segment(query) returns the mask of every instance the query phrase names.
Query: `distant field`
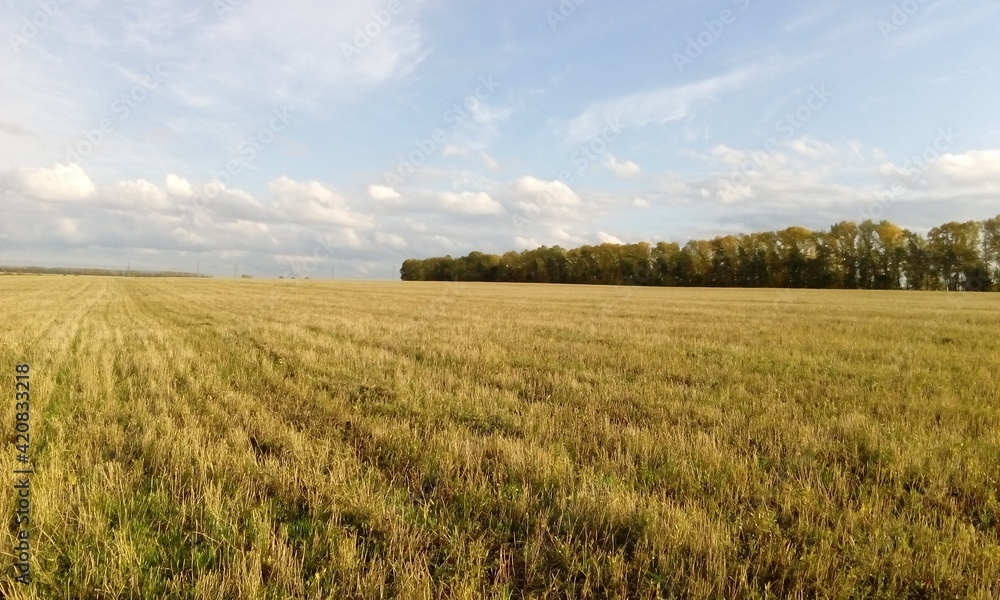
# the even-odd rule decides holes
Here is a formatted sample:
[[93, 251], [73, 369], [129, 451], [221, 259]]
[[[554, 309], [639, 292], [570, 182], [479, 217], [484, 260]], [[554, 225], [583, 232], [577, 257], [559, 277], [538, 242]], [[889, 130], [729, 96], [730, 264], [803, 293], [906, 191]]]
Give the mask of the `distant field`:
[[[423, 283], [343, 283], [21, 276], [0, 278], [0, 365], [4, 440], [14, 441], [14, 368], [24, 361], [32, 366], [31, 447], [37, 473], [32, 482], [33, 585], [15, 585], [11, 578], [14, 525], [2, 528], [0, 596], [15, 598], [107, 598], [132, 597], [261, 598], [826, 597], [999, 598], [1000, 588], [1000, 297], [994, 294], [682, 289]], [[7, 444], [1, 458], [4, 522], [13, 522], [15, 451]]]

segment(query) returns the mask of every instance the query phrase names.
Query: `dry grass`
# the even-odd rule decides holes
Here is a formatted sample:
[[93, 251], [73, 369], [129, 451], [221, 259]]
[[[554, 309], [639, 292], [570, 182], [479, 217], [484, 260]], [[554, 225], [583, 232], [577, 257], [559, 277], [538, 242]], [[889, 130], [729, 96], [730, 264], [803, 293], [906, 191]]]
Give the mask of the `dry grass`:
[[[997, 296], [932, 293], [604, 288], [465, 284], [149, 280], [108, 278], [0, 277], [0, 366], [29, 361], [33, 369], [33, 408], [35, 584], [27, 588], [0, 578], [0, 595], [13, 598], [191, 597], [195, 598], [848, 597], [1000, 598], [1000, 346]], [[13, 451], [0, 457], [4, 490], [12, 489]], [[14, 413], [12, 384], [0, 414], [11, 433]], [[10, 565], [11, 527], [0, 533], [0, 552]]]

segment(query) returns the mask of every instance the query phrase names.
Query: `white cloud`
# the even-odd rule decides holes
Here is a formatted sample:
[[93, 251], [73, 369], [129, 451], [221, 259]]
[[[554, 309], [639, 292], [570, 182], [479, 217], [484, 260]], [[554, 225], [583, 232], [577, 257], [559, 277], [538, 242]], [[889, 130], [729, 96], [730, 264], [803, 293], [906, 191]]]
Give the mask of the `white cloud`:
[[502, 205], [494, 200], [486, 192], [465, 192], [459, 193], [445, 192], [438, 195], [438, 203], [440, 207], [450, 212], [469, 215], [497, 215], [505, 213]]
[[569, 207], [581, 205], [581, 201], [578, 195], [567, 185], [561, 181], [543, 181], [530, 176], [526, 176], [517, 180], [513, 185], [513, 192], [524, 200], [535, 203], [540, 207], [551, 205], [562, 207]]
[[609, 122], [617, 124], [624, 129], [641, 127], [652, 124], [663, 124], [687, 117], [697, 103], [710, 99], [723, 92], [738, 88], [757, 73], [757, 68], [747, 68], [725, 75], [690, 84], [662, 88], [647, 92], [640, 92], [593, 104], [569, 123], [568, 135], [571, 141], [583, 141], [597, 136], [607, 127]]
[[56, 220], [57, 225], [55, 231], [60, 240], [71, 243], [81, 243], [85, 241], [85, 237], [80, 230], [79, 224], [78, 220], [67, 218], [60, 218]]
[[442, 149], [442, 155], [446, 157], [457, 156], [464, 158], [475, 157], [485, 167], [489, 170], [494, 172], [500, 170], [501, 166], [499, 162], [491, 155], [487, 152], [482, 150], [478, 151], [474, 151], [470, 148], [448, 144]]
[[540, 241], [535, 238], [531, 238], [522, 236], [515, 236], [514, 240], [514, 244], [517, 249], [525, 250], [528, 249], [534, 249], [544, 245]]
[[450, 238], [440, 235], [435, 235], [430, 237], [430, 241], [434, 247], [448, 251], [453, 251], [458, 249], [458, 246]]
[[73, 164], [67, 166], [58, 163], [54, 168], [18, 168], [7, 173], [5, 178], [12, 189], [37, 200], [61, 202], [76, 202], [85, 201], [93, 198], [96, 192], [95, 186], [89, 177], [79, 165]]
[[[215, 26], [204, 28], [199, 43], [208, 54], [202, 64], [193, 65], [199, 70], [198, 76], [213, 87], [229, 88], [230, 94], [241, 92], [249, 84], [255, 93], [264, 89], [274, 102], [317, 101], [326, 94], [370, 86], [409, 74], [424, 57], [424, 34], [419, 24], [422, 1], [401, 2], [403, 9], [383, 24], [378, 23], [373, 15], [386, 9], [384, 0], [347, 0], [333, 4], [314, 2], [310, 0], [289, 0], [281, 4], [259, 3], [242, 3], [235, 7]], [[366, 27], [377, 32], [374, 36], [363, 33]], [[250, 47], [246, 40], [254, 40]]]
[[470, 101], [462, 105], [468, 110], [468, 118], [463, 119], [458, 126], [450, 135], [451, 142], [450, 146], [450, 155], [473, 156], [482, 160], [486, 149], [494, 142], [501, 137], [500, 126], [515, 112], [510, 108], [501, 108], [477, 99], [473, 96], [468, 96], [467, 100], [474, 100], [474, 104]]
[[128, 209], [142, 209], [160, 211], [170, 209], [172, 205], [165, 192], [153, 184], [143, 179], [133, 181], [123, 181], [117, 182], [108, 188], [101, 190], [101, 196], [112, 206]]
[[389, 186], [375, 184], [368, 186], [368, 192], [371, 197], [376, 200], [397, 199], [401, 197], [398, 191]]
[[[802, 156], [812, 158], [831, 157], [836, 155], [837, 151], [833, 146], [810, 138], [800, 138], [791, 141], [791, 148]], [[856, 142], [852, 142], [849, 146], [850, 152], [860, 158]]]
[[980, 184], [987, 183], [1000, 184], [1000, 150], [979, 150], [960, 154], [944, 154], [933, 163], [932, 167], [935, 172], [953, 182], [961, 184]]
[[442, 155], [446, 157], [455, 156], [466, 157], [472, 152], [469, 148], [447, 144], [442, 150]]
[[500, 170], [501, 166], [499, 162], [492, 156], [488, 152], [483, 151], [478, 154], [480, 160], [485, 167], [489, 170], [495, 172]]
[[[779, 143], [770, 152], [763, 150], [743, 150], [720, 144], [712, 148], [709, 154], [701, 158], [717, 166], [721, 172], [717, 178], [694, 183], [692, 198], [697, 201], [714, 200], [724, 205], [744, 204], [758, 208], [767, 206], [785, 206], [790, 212], [798, 207], [863, 202], [866, 194], [873, 196], [877, 195], [875, 168], [871, 161], [871, 151], [864, 148], [855, 141], [834, 145], [809, 138], [800, 138]], [[880, 168], [883, 178], [898, 174], [890, 164]]]
[[578, 246], [586, 244], [586, 238], [580, 235], [574, 235], [562, 227], [552, 227], [549, 232], [551, 237], [557, 244], [565, 246]]
[[633, 178], [641, 173], [641, 169], [637, 163], [627, 160], [621, 163], [614, 155], [608, 155], [608, 163], [610, 168], [616, 177], [623, 179]]
[[194, 192], [190, 182], [174, 174], [168, 174], [166, 178], [166, 188], [168, 193], [179, 198], [188, 199], [194, 197]]
[[751, 199], [756, 197], [753, 187], [748, 184], [741, 185], [729, 180], [724, 180], [719, 183], [717, 195], [719, 199], [725, 204], [730, 204], [744, 200]]
[[368, 227], [373, 223], [370, 217], [354, 212], [348, 207], [345, 199], [316, 181], [299, 182], [283, 176], [268, 183], [268, 189], [278, 200], [276, 208], [279, 218], [302, 223], [318, 224], [322, 223], [344, 227]]
[[171, 234], [179, 243], [185, 246], [198, 247], [205, 247], [209, 239], [195, 233], [190, 232], [183, 228], [179, 227], [173, 230]]
[[615, 236], [602, 231], [597, 232], [597, 238], [600, 243], [621, 244], [625, 243], [621, 239]]
[[650, 202], [642, 198], [634, 198], [631, 203], [633, 207], [645, 209], [650, 207]]
[[410, 246], [402, 236], [396, 234], [381, 232], [376, 232], [374, 238], [377, 245], [397, 250], [402, 250]]
[[971, 151], [959, 154], [947, 153], [921, 163], [909, 161], [901, 165], [890, 162], [883, 163], [874, 170], [885, 184], [897, 186], [901, 185], [906, 189], [928, 196], [945, 197], [960, 189], [964, 193], [975, 193], [982, 194], [995, 193], [1000, 186], [1000, 150], [993, 149]]
[[334, 236], [336, 241], [332, 246], [336, 248], [360, 249], [368, 245], [366, 241], [356, 230], [349, 228], [343, 227], [335, 232]]

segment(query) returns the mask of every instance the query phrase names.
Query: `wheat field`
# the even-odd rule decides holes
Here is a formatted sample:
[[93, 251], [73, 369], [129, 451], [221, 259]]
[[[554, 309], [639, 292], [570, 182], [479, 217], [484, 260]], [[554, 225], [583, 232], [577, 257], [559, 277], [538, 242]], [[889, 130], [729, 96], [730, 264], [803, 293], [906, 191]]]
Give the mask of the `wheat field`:
[[0, 276], [0, 366], [5, 384], [1, 413], [5, 439], [14, 442], [14, 365], [31, 366], [31, 584], [13, 581], [15, 451], [9, 443], [0, 458], [3, 488], [0, 596], [11, 598], [982, 598], [1000, 598], [1000, 300], [991, 294], [642, 288], [381, 282], [241, 281], [42, 276]]

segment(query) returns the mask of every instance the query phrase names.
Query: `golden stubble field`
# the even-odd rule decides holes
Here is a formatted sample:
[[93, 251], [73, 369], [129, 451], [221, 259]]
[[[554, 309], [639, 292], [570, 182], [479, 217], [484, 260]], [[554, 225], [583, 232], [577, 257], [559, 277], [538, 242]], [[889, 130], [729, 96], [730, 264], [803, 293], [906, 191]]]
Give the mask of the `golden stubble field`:
[[372, 283], [0, 276], [0, 363], [5, 387], [0, 411], [5, 441], [14, 442], [14, 365], [31, 365], [32, 585], [13, 583], [15, 451], [9, 442], [0, 458], [3, 485], [0, 596], [14, 598], [531, 598], [1000, 597], [1000, 294], [661, 289], [486, 284]]

